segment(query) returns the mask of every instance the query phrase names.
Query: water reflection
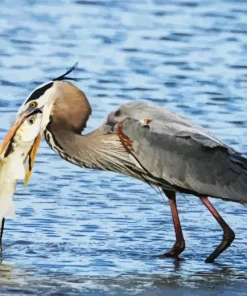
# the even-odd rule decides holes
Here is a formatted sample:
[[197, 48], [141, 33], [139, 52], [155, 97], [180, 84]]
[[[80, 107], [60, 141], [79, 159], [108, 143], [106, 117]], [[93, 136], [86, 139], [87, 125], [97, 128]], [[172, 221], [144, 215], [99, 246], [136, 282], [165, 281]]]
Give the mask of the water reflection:
[[173, 267], [170, 271], [170, 275], [166, 274], [133, 274], [129, 273], [112, 277], [83, 276], [70, 273], [48, 270], [41, 272], [37, 269], [31, 268], [22, 268], [14, 267], [8, 264], [1, 264], [0, 269], [0, 279], [1, 291], [13, 291], [17, 292], [21, 289], [22, 293], [35, 293], [38, 287], [39, 291], [43, 293], [59, 293], [65, 295], [68, 293], [86, 292], [90, 294], [97, 293], [104, 295], [120, 293], [124, 295], [128, 295], [132, 292], [136, 295], [156, 295], [160, 295], [165, 292], [168, 293], [176, 293], [173, 295], [181, 295], [181, 293], [200, 293], [200, 295], [208, 295], [209, 291], [234, 291], [236, 288], [245, 291], [246, 287], [247, 274], [240, 272], [229, 266], [221, 264], [213, 264], [211, 271], [193, 273], [189, 276], [185, 277], [180, 273], [179, 266], [182, 261], [176, 261]]

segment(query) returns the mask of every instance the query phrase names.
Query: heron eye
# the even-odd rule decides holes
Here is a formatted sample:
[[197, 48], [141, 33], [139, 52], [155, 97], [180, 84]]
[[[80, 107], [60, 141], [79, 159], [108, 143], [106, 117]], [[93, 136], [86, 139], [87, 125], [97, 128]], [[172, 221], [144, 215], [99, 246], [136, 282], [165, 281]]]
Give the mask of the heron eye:
[[29, 107], [34, 108], [36, 108], [38, 104], [36, 103], [38, 102], [32, 101], [29, 105]]

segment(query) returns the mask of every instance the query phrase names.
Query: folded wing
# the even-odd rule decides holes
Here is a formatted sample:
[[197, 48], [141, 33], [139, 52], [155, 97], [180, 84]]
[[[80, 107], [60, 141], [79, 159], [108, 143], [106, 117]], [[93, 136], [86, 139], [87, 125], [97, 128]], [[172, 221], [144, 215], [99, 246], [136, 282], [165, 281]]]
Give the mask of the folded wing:
[[[226, 145], [211, 135], [201, 127], [193, 124], [181, 117], [164, 109], [151, 106], [155, 110], [150, 110], [149, 105], [145, 104], [146, 112], [141, 107], [139, 112], [134, 108], [129, 112], [128, 117], [122, 120], [122, 131], [132, 142], [131, 153], [145, 169], [155, 178], [162, 179], [170, 184], [179, 191], [188, 192], [200, 195], [206, 195], [236, 201], [243, 203], [247, 203], [247, 160], [242, 155]], [[149, 124], [143, 124], [143, 119], [148, 119]], [[119, 123], [114, 127], [119, 126]]]

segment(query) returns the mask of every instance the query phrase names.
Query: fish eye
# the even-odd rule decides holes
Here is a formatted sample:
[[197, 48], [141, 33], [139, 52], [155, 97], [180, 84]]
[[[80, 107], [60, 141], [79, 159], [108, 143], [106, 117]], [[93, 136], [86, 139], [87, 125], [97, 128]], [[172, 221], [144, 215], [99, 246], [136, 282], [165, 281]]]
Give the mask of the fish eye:
[[32, 118], [31, 117], [28, 121], [30, 125], [34, 124], [35, 120]]
[[30, 101], [29, 107], [34, 108], [36, 108], [38, 104], [36, 103], [38, 102], [33, 101], [31, 103]]
[[121, 111], [119, 110], [118, 109], [115, 113], [116, 118], [117, 117], [121, 115]]

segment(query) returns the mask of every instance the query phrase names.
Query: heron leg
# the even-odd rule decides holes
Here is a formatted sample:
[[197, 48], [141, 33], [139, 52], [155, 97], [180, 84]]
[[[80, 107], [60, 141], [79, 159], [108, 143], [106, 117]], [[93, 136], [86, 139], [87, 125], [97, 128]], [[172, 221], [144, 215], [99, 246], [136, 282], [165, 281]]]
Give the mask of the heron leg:
[[167, 197], [168, 197], [172, 215], [173, 219], [174, 226], [176, 238], [176, 240], [171, 250], [162, 255], [162, 257], [168, 257], [179, 258], [179, 254], [180, 254], [184, 251], [185, 247], [185, 242], [181, 226], [178, 212], [177, 208], [176, 199], [176, 193], [172, 191], [163, 190]]
[[211, 255], [206, 258], [205, 262], [207, 263], [211, 263], [225, 250], [229, 247], [235, 238], [235, 234], [234, 232], [224, 220], [211, 203], [208, 199], [208, 197], [202, 196], [204, 197], [200, 197], [200, 198], [203, 203], [221, 226], [223, 230], [223, 236], [222, 241], [220, 244]]
[[5, 218], [2, 218], [1, 224], [0, 239], [0, 253], [2, 250], [2, 240], [4, 228]]

